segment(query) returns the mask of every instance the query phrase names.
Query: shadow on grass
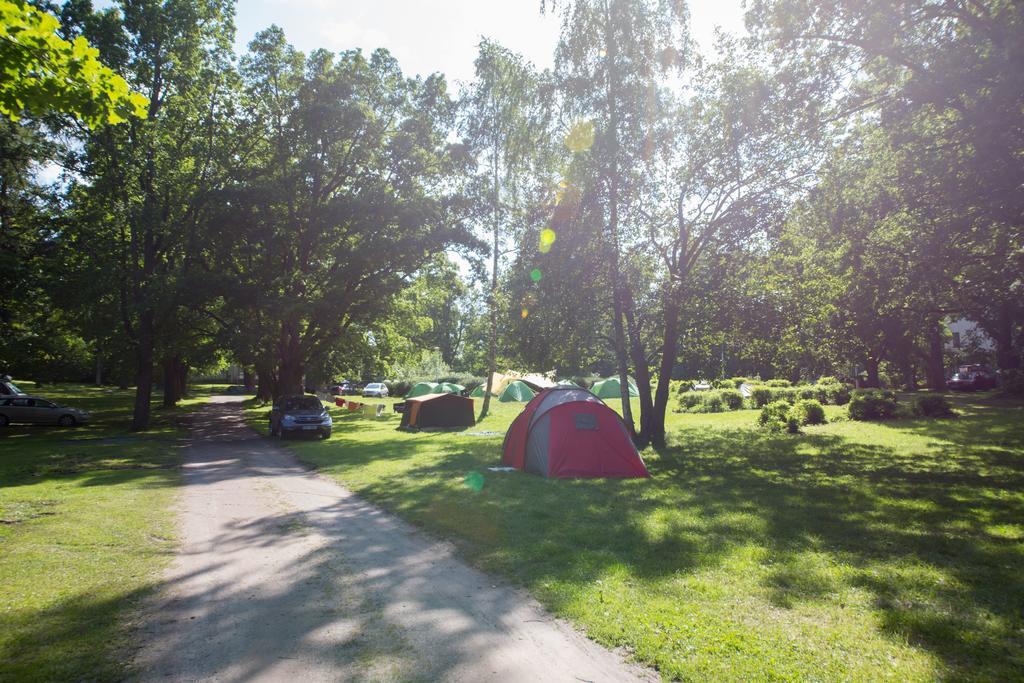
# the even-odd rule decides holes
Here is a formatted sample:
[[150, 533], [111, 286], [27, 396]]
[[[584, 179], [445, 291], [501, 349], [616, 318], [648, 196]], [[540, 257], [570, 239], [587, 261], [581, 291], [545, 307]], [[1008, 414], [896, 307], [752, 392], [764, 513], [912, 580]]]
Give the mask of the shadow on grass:
[[[651, 584], [720, 564], [740, 547], [760, 547], [768, 570], [757, 580], [769, 601], [783, 610], [806, 604], [840, 608], [850, 590], [868, 591], [881, 617], [881, 629], [893, 639], [933, 653], [955, 678], [1009, 679], [1024, 668], [1024, 547], [1020, 525], [1024, 517], [1024, 437], [1020, 404], [963, 402], [961, 420], [913, 420], [872, 427], [934, 438], [926, 452], [910, 453], [819, 432], [796, 437], [767, 435], [750, 429], [686, 429], [676, 433], [667, 448], [646, 452], [651, 481], [550, 481], [522, 474], [490, 475], [483, 469], [500, 459], [501, 438], [451, 441], [442, 434], [421, 434], [400, 438], [355, 432], [372, 428], [368, 423], [352, 421], [331, 442], [300, 450], [303, 458], [340, 476], [361, 494], [454, 541], [463, 553], [486, 569], [502, 573], [538, 591], [551, 607], [562, 610], [566, 593], [545, 593], [542, 587], [556, 581], [584, 588], [618, 567]], [[485, 489], [477, 495], [459, 485], [471, 469], [487, 473]]]

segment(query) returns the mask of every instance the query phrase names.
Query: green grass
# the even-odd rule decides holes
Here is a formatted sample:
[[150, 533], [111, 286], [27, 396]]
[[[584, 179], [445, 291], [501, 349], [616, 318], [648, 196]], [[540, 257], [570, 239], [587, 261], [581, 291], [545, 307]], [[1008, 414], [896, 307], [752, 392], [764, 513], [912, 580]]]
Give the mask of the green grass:
[[[398, 432], [396, 415], [380, 419], [336, 412], [335, 434], [328, 442], [289, 441], [302, 458], [364, 496], [454, 543], [471, 563], [529, 588], [553, 613], [568, 618], [600, 643], [625, 649], [669, 679], [734, 680], [1021, 680], [1024, 653], [1024, 405], [971, 396], [952, 399], [962, 415], [958, 420], [904, 420], [881, 425], [837, 420], [794, 436], [765, 434], [754, 428], [758, 411], [671, 415], [669, 448], [643, 452], [653, 479], [624, 481], [557, 481], [519, 473], [490, 473], [485, 467], [499, 464], [502, 435], [521, 404], [500, 404], [481, 425], [458, 432]], [[486, 485], [477, 493], [463, 482], [469, 472], [482, 472]], [[250, 408], [251, 421], [265, 431], [265, 409]], [[828, 407], [830, 420], [845, 410]]]
[[[92, 412], [91, 424], [71, 429], [46, 426], [13, 426], [0, 430], [0, 680], [111, 680], [125, 677], [126, 650], [130, 645], [126, 620], [138, 599], [155, 585], [157, 572], [174, 553], [173, 524], [169, 509], [178, 480], [178, 450], [182, 444], [175, 418], [205, 397], [202, 391], [176, 411], [154, 410], [154, 426], [146, 432], [129, 433], [132, 392], [64, 385], [39, 388], [39, 394]], [[36, 393], [30, 383], [20, 383], [25, 390]]]

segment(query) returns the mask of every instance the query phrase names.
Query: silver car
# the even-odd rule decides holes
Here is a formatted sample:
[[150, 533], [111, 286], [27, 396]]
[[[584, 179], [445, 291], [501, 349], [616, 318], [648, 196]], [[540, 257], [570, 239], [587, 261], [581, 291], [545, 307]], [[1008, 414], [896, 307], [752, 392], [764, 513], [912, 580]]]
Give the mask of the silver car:
[[0, 428], [13, 423], [54, 424], [69, 427], [88, 422], [90, 418], [89, 413], [79, 409], [63, 406], [40, 397], [23, 395], [10, 397], [0, 397]]
[[365, 397], [385, 397], [389, 396], [389, 391], [387, 387], [384, 383], [369, 383], [363, 390], [362, 395]]

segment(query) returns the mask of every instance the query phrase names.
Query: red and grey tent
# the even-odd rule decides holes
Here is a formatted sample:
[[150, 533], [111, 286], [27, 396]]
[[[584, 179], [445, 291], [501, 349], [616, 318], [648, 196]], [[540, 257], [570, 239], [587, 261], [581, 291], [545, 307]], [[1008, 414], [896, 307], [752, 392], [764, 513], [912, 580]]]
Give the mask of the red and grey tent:
[[549, 477], [562, 478], [629, 478], [650, 476], [619, 415], [591, 392], [577, 387], [557, 387], [543, 391], [530, 401], [508, 429], [503, 446], [503, 463], [507, 466]]

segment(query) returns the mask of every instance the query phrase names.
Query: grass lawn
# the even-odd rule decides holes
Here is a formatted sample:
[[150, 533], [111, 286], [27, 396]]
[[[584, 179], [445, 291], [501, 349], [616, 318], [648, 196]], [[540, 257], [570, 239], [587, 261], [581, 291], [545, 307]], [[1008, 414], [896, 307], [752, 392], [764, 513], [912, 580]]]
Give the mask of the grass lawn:
[[[177, 466], [181, 435], [175, 418], [206, 397], [202, 391], [176, 411], [154, 410], [154, 428], [140, 433], [128, 432], [133, 393], [114, 389], [63, 385], [40, 388], [38, 394], [92, 412], [92, 424], [70, 429], [46, 426], [13, 426], [0, 430], [0, 680], [107, 680], [125, 677], [126, 619], [134, 602], [156, 583], [156, 575], [173, 553], [173, 521], [168, 509], [179, 477]], [[36, 393], [31, 383], [18, 383], [28, 392]]]
[[[398, 415], [380, 419], [336, 411], [335, 435], [327, 442], [289, 441], [301, 458], [373, 501], [455, 543], [473, 564], [529, 588], [553, 613], [568, 618], [600, 643], [624, 648], [669, 679], [738, 680], [1020, 680], [1024, 669], [1024, 404], [967, 396], [952, 398], [963, 415], [957, 420], [906, 420], [877, 425], [842, 421], [809, 428], [800, 436], [762, 434], [754, 427], [757, 411], [670, 416], [671, 446], [643, 454], [653, 478], [645, 481], [558, 481], [520, 473], [491, 473], [485, 468], [499, 464], [502, 435], [522, 404], [499, 404], [487, 420], [463, 432], [397, 432]], [[479, 493], [463, 482], [469, 472], [482, 472], [486, 484]], [[265, 409], [252, 407], [249, 419], [265, 432]], [[845, 411], [829, 407], [830, 418]]]

